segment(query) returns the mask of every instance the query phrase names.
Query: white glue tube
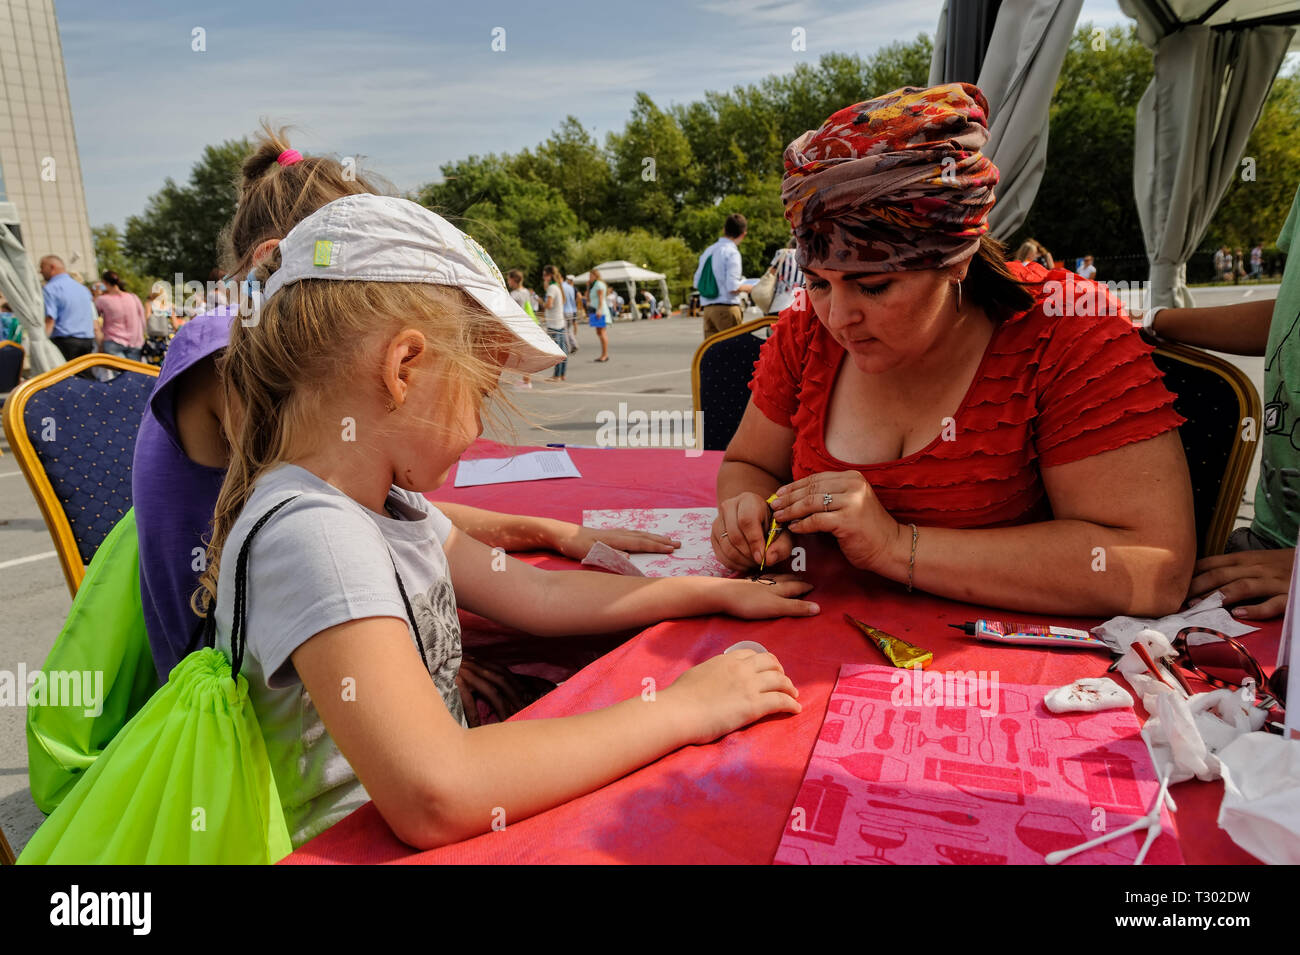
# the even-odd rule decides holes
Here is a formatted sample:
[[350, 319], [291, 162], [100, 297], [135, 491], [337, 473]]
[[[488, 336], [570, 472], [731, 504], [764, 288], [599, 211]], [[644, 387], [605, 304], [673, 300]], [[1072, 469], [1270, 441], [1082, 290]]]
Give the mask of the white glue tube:
[[980, 640], [997, 643], [1018, 645], [1110, 650], [1104, 642], [1086, 631], [1063, 627], [988, 620], [948, 625]]

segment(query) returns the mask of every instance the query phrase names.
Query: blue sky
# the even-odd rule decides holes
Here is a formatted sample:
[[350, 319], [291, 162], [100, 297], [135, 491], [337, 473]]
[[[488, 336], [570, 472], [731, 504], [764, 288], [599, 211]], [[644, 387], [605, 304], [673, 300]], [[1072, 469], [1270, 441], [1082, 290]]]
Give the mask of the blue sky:
[[[690, 102], [709, 90], [727, 90], [832, 51], [869, 54], [879, 47], [934, 30], [942, 0], [648, 0], [644, 2], [561, 0], [550, 2], [358, 0], [234, 0], [220, 4], [149, 0], [55, 0], [91, 224], [124, 223], [169, 176], [184, 182], [204, 145], [252, 133], [261, 117], [298, 127], [292, 139], [300, 149], [364, 157], [361, 163], [405, 190], [435, 179], [441, 163], [474, 153], [511, 152], [537, 144], [571, 112], [602, 140], [607, 132], [621, 128], [637, 90], [645, 91], [661, 105]], [[1082, 18], [1105, 26], [1125, 21], [1114, 0], [1085, 0]], [[791, 51], [791, 29], [806, 30], [807, 52]], [[505, 28], [505, 51], [494, 52], [491, 47], [494, 27]], [[193, 29], [205, 30], [206, 52], [191, 50]]]

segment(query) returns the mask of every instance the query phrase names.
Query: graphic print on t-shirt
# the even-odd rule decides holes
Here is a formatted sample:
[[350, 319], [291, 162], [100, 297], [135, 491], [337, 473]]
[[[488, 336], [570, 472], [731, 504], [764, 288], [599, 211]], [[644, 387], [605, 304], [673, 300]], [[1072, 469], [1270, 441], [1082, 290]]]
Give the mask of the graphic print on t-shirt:
[[450, 578], [443, 577], [435, 581], [426, 593], [413, 593], [410, 599], [414, 621], [425, 649], [425, 663], [453, 717], [461, 723], [465, 723], [463, 706], [456, 684], [462, 654], [459, 623], [454, 591]]

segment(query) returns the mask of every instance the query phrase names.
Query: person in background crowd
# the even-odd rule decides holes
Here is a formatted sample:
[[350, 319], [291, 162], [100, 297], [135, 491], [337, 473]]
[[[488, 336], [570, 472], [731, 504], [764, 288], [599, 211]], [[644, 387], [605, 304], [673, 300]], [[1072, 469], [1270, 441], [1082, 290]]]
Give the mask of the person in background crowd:
[[1231, 256], [1226, 247], [1222, 246], [1214, 253], [1214, 270], [1217, 281], [1225, 282], [1230, 280], [1232, 271], [1232, 261]]
[[593, 360], [597, 363], [609, 361], [608, 346], [608, 333], [607, 329], [610, 319], [609, 290], [605, 282], [601, 280], [599, 271], [594, 268], [590, 270], [590, 283], [587, 295], [590, 316], [589, 323], [596, 331], [601, 347], [601, 355]]
[[101, 341], [101, 351], [140, 362], [145, 336], [146, 319], [143, 305], [138, 297], [124, 288], [121, 279], [115, 271], [109, 270], [101, 273], [101, 279], [107, 290], [95, 299], [95, 307], [101, 319], [98, 336]]
[[146, 318], [146, 336], [142, 351], [142, 358], [146, 363], [161, 367], [170, 341], [175, 330], [174, 319], [175, 311], [171, 303], [169, 287], [164, 282], [158, 282], [153, 285], [145, 304]]
[[1258, 280], [1263, 276], [1263, 252], [1262, 245], [1258, 242], [1254, 242], [1252, 246], [1249, 259], [1250, 263], [1249, 278]]
[[695, 288], [699, 289], [703, 315], [703, 334], [706, 338], [742, 323], [742, 312], [739, 295], [753, 287], [743, 283], [743, 269], [739, 246], [747, 235], [747, 220], [741, 213], [729, 214], [724, 223], [723, 235], [700, 255], [693, 281]]
[[796, 241], [792, 236], [786, 247], [777, 250], [770, 265], [770, 270], [776, 274], [773, 298], [767, 314], [777, 314], [789, 307], [794, 301], [796, 291], [804, 286], [804, 275], [797, 262]]
[[1089, 255], [1083, 256], [1083, 263], [1078, 272], [1081, 277], [1088, 280], [1093, 280], [1096, 278], [1097, 270], [1094, 264], [1093, 256]]
[[[543, 283], [545, 291], [543, 311], [547, 333], [560, 349], [567, 355], [567, 322], [564, 312], [565, 305], [563, 288], [559, 271], [555, 266], [547, 265], [543, 270]], [[563, 360], [554, 366], [552, 376], [547, 380], [551, 382], [564, 382], [567, 360]]]
[[[507, 285], [510, 297], [536, 322], [537, 316], [533, 303], [534, 297], [532, 293], [523, 286], [523, 272], [518, 269], [510, 269], [506, 275]], [[522, 390], [532, 388], [531, 375], [524, 374], [521, 381], [515, 384], [515, 388]]]
[[578, 305], [578, 294], [571, 275], [566, 275], [562, 284], [562, 288], [564, 299], [564, 312], [566, 323], [566, 349], [569, 354], [577, 353], [578, 347], [576, 331], [577, 327]]
[[[1229, 538], [1225, 554], [1206, 557], [1197, 562], [1187, 597], [1192, 601], [1218, 590], [1236, 617], [1253, 620], [1277, 617], [1285, 611], [1300, 528], [1300, 281], [1300, 256], [1288, 256], [1276, 300], [1186, 309], [1153, 307], [1144, 314], [1141, 326], [1156, 337], [1232, 354], [1266, 357], [1264, 384], [1265, 402], [1259, 478], [1256, 487], [1254, 517], [1250, 526], [1236, 529]], [[1300, 229], [1300, 189], [1277, 240], [1277, 248], [1287, 253]]]
[[1244, 252], [1240, 247], [1234, 250], [1233, 263], [1233, 278], [1234, 284], [1240, 284], [1241, 279], [1247, 278], [1246, 260]]
[[54, 255], [48, 255], [40, 260], [39, 269], [45, 282], [43, 293], [46, 333], [65, 358], [69, 360], [93, 352], [95, 348], [95, 305], [90, 290], [70, 276], [62, 259]]

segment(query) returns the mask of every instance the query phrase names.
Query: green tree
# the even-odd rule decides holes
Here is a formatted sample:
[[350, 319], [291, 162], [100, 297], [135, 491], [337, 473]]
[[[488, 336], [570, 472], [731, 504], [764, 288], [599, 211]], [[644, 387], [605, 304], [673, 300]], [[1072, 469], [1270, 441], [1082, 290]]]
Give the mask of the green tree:
[[631, 114], [622, 132], [609, 134], [606, 147], [612, 175], [612, 211], [618, 224], [626, 229], [639, 226], [658, 232], [668, 232], [673, 218], [682, 207], [693, 182], [694, 166], [691, 144], [674, 115], [659, 108], [648, 95], [638, 92]]
[[789, 241], [790, 231], [781, 200], [779, 176], [772, 175], [760, 181], [748, 192], [727, 196], [715, 206], [695, 206], [682, 211], [677, 220], [678, 232], [697, 256], [721, 235], [726, 215], [739, 212], [747, 218], [748, 235], [740, 245], [744, 275], [753, 278], [760, 277], [767, 269], [775, 252]]
[[418, 201], [441, 214], [475, 237], [487, 250], [503, 271], [514, 267], [524, 271], [530, 283], [540, 283], [541, 267], [557, 260], [578, 228], [578, 220], [557, 189], [541, 181], [520, 178], [509, 169], [508, 158], [492, 156], [475, 157], [442, 166], [443, 181], [425, 186], [418, 194]]
[[1240, 166], [1210, 225], [1201, 248], [1210, 249], [1223, 245], [1248, 251], [1256, 240], [1271, 248], [1285, 221], [1300, 182], [1300, 155], [1294, 147], [1294, 134], [1300, 123], [1300, 74], [1293, 70], [1277, 78], [1245, 149], [1244, 164]]
[[1046, 170], [1033, 205], [1022, 227], [1011, 238], [1012, 249], [1027, 237], [1034, 237], [1059, 258], [1093, 254], [1099, 261], [1099, 276], [1104, 279], [1141, 278], [1147, 269], [1141, 226], [1134, 195], [1133, 156], [1137, 104], [1152, 75], [1151, 53], [1138, 41], [1135, 27], [1107, 29], [1104, 50], [1093, 49], [1093, 26], [1088, 22], [1077, 29], [1070, 42], [1051, 106]]
[[181, 273], [184, 281], [205, 281], [220, 261], [219, 235], [234, 216], [240, 165], [253, 149], [247, 138], [205, 147], [202, 157], [193, 167], [187, 185], [178, 185], [169, 176], [161, 190], [150, 197], [142, 214], [127, 218], [124, 247], [125, 255], [140, 273], [164, 277], [170, 283], [176, 273]]
[[536, 179], [556, 189], [581, 223], [590, 227], [597, 227], [608, 218], [612, 179], [610, 167], [599, 145], [574, 116], [569, 115], [562, 123], [559, 129], [533, 151], [525, 150], [509, 162], [513, 171], [524, 178]]

